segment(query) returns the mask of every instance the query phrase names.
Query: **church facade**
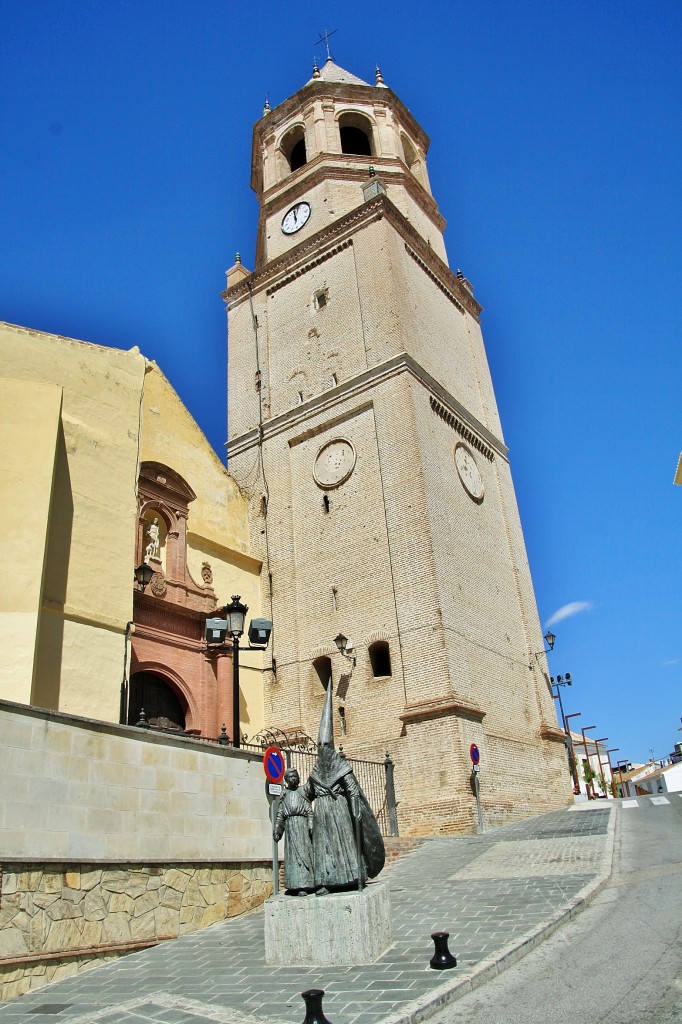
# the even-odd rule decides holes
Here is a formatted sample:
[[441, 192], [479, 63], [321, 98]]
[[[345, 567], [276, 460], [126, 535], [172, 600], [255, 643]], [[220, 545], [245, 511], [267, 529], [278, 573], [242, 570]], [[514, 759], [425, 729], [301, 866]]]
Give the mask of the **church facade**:
[[557, 726], [528, 562], [480, 324], [481, 309], [468, 282], [448, 268], [443, 221], [431, 192], [426, 165], [427, 135], [377, 71], [376, 85], [365, 83], [328, 60], [296, 94], [262, 116], [253, 131], [252, 184], [260, 203], [256, 265], [251, 273], [238, 261], [228, 274], [228, 467], [249, 500], [252, 542], [262, 563], [262, 612], [274, 621], [272, 668], [264, 674], [265, 724], [314, 734], [329, 680], [333, 686], [336, 740], [353, 757], [381, 758], [388, 748], [396, 764], [400, 827], [403, 834], [455, 833], [475, 829], [471, 744], [481, 751], [480, 789], [485, 819], [493, 824], [562, 806], [571, 799], [563, 733]]
[[[5, 642], [0, 674], [0, 699], [109, 722], [137, 725], [143, 708], [149, 726], [216, 739], [224, 722], [228, 733], [257, 733], [263, 726], [261, 654], [245, 653], [241, 668], [240, 723], [233, 723], [231, 648], [208, 648], [205, 639], [206, 621], [237, 592], [257, 617], [260, 603], [260, 562], [251, 555], [245, 499], [159, 367], [134, 348], [123, 351], [0, 322], [0, 462], [3, 467], [1, 492], [6, 515], [3, 550], [7, 578], [0, 600], [0, 631]], [[145, 560], [154, 573], [144, 591], [135, 583], [133, 570]]]

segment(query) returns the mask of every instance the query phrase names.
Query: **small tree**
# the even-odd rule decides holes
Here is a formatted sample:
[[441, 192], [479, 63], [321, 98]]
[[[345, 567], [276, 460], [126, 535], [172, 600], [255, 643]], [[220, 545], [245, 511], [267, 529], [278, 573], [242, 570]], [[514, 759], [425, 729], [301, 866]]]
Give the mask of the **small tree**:
[[589, 762], [590, 761], [584, 760], [583, 763], [583, 775], [588, 795], [594, 795], [594, 781], [596, 777], [596, 773]]

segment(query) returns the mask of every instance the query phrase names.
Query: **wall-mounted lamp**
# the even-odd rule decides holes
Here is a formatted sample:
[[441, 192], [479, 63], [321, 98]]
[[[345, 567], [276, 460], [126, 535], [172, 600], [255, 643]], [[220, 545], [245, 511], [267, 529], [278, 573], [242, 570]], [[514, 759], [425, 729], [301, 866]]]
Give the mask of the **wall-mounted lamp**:
[[335, 643], [340, 653], [352, 662], [353, 668], [356, 665], [355, 646], [344, 634], [340, 633], [335, 637]]
[[534, 656], [537, 658], [541, 655], [546, 655], [552, 651], [556, 641], [556, 636], [549, 629], [543, 638], [548, 647], [542, 649], [544, 650], [538, 652], [534, 652]]
[[155, 571], [150, 565], [145, 562], [143, 562], [134, 569], [134, 580], [138, 585], [141, 592], [144, 592], [147, 586], [150, 582]]

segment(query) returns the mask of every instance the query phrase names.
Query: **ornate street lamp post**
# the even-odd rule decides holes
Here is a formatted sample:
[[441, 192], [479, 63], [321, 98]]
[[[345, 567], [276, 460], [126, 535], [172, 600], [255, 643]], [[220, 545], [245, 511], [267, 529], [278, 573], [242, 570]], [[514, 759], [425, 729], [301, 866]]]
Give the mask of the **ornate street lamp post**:
[[[559, 700], [560, 709], [564, 731], [566, 731], [566, 723], [561, 696], [560, 687], [572, 685], [572, 681], [571, 674], [567, 672], [565, 676], [559, 675], [555, 678], [550, 676], [550, 681], [552, 688], [552, 697]], [[555, 687], [557, 692], [553, 692]]]
[[[570, 748], [570, 753], [572, 774], [574, 785], [574, 795], [579, 795], [580, 789], [579, 778], [573, 743], [569, 725], [566, 729], [568, 741]], [[565, 722], [568, 723], [571, 718], [580, 717], [582, 713], [575, 713], [565, 716]]]
[[245, 618], [249, 607], [242, 604], [239, 595], [233, 595], [230, 605], [226, 606], [225, 613], [227, 624], [227, 632], [232, 639], [233, 647], [233, 746], [239, 748], [240, 744], [239, 711], [240, 685], [239, 680], [239, 654], [240, 650], [239, 641], [243, 634]]
[[242, 648], [239, 642], [243, 633], [248, 606], [242, 604], [239, 595], [233, 595], [230, 604], [224, 608], [225, 618], [215, 617], [207, 619], [205, 637], [208, 645], [224, 646], [228, 634], [232, 641], [233, 686], [232, 703], [232, 745], [238, 749], [241, 743], [239, 710], [240, 700], [239, 658], [240, 650], [254, 650], [263, 651], [267, 646], [272, 629], [272, 621], [258, 618], [251, 621], [248, 634], [249, 646]]

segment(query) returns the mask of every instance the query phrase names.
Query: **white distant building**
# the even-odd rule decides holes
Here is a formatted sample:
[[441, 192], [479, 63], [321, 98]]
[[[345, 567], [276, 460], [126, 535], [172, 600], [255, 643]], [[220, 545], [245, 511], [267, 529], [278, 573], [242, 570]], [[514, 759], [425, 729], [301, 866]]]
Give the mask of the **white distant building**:
[[654, 770], [633, 780], [635, 795], [657, 795], [682, 792], [682, 761], [659, 767], [654, 767]]
[[[607, 750], [603, 743], [597, 743], [593, 740], [571, 731], [569, 735], [577, 772], [579, 792], [574, 795], [589, 798], [607, 798], [612, 799], [614, 795], [613, 789], [614, 775]], [[591, 779], [589, 785], [586, 778], [586, 767], [589, 763]], [[617, 773], [614, 780], [618, 781]]]

